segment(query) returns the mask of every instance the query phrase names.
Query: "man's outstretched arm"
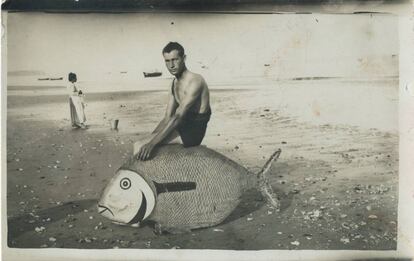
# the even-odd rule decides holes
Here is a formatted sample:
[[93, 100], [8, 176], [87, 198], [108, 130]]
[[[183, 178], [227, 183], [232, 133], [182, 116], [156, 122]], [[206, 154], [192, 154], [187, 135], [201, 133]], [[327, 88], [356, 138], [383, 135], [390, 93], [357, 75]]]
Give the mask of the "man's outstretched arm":
[[170, 134], [175, 130], [182, 121], [186, 114], [197, 99], [201, 92], [202, 88], [201, 83], [197, 80], [193, 80], [188, 87], [186, 96], [183, 99], [173, 115], [169, 118], [164, 127], [152, 138], [150, 142], [141, 147], [141, 148], [137, 155], [137, 159], [145, 160], [149, 158], [153, 149], [165, 139]]
[[161, 120], [152, 133], [154, 134], [159, 132], [165, 127], [169, 120], [174, 114], [178, 106], [178, 104], [175, 99], [171, 92], [169, 98], [167, 105], [166, 111], [163, 119]]

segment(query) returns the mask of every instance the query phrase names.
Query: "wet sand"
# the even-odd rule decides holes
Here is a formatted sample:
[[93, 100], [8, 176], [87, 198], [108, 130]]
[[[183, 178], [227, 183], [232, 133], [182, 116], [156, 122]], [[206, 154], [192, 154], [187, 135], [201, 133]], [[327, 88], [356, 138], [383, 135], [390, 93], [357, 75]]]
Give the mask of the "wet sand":
[[[288, 84], [278, 88], [262, 88], [239, 90], [213, 90], [211, 94], [213, 115], [203, 144], [225, 155], [254, 172], [258, 171], [273, 151], [282, 148], [281, 158], [272, 165], [269, 180], [281, 199], [282, 207], [279, 213], [268, 207], [255, 189], [249, 191], [236, 211], [222, 224], [216, 227], [195, 230], [183, 235], [155, 235], [149, 223], [139, 229], [112, 224], [97, 213], [95, 204], [102, 190], [117, 169], [132, 154], [132, 144], [153, 129], [165, 110], [166, 91], [87, 94], [86, 114], [90, 128], [86, 130], [75, 130], [70, 127], [69, 108], [66, 96], [60, 94], [48, 95], [8, 95], [7, 144], [7, 172], [8, 246], [22, 248], [59, 247], [70, 248], [168, 248], [203, 249], [358, 249], [385, 250], [396, 249], [398, 193], [398, 149], [397, 116], [398, 94], [395, 83], [370, 86], [359, 83], [347, 83], [348, 89], [340, 85], [315, 81], [298, 84]], [[110, 131], [109, 120], [120, 119], [119, 132]]]

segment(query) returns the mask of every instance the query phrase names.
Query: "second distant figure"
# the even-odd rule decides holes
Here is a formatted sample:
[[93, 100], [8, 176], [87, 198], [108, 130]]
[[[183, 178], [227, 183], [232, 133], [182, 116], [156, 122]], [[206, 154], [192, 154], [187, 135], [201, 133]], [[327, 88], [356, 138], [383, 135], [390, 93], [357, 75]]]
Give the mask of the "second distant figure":
[[84, 129], [87, 128], [86, 123], [86, 117], [84, 111], [85, 106], [84, 104], [82, 91], [76, 86], [77, 78], [76, 74], [71, 72], [70, 74], [69, 72], [68, 79], [69, 83], [67, 87], [68, 88], [69, 96], [70, 111], [71, 117], [71, 121], [72, 127], [76, 128], [80, 128]]

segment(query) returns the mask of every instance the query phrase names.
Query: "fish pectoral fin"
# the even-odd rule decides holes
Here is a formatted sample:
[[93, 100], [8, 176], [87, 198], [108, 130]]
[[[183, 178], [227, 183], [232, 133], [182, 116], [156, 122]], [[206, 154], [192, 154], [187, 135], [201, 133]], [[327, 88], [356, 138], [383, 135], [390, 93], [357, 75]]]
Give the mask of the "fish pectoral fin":
[[154, 233], [158, 235], [161, 235], [166, 233], [173, 234], [182, 234], [191, 232], [191, 229], [188, 227], [184, 226], [180, 226], [172, 227], [164, 226], [158, 223], [156, 223], [154, 227]]
[[155, 223], [153, 232], [157, 235], [162, 235], [162, 225], [158, 223]]

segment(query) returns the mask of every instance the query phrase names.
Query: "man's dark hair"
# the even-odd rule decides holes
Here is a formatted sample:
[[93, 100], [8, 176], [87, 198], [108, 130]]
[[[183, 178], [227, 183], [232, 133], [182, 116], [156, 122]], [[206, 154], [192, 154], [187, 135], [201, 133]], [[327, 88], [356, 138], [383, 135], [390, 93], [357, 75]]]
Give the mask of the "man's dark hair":
[[68, 76], [68, 81], [72, 82], [73, 81], [77, 80], [77, 77], [75, 73], [70, 72]]
[[176, 42], [170, 42], [163, 48], [162, 52], [163, 54], [165, 53], [169, 53], [174, 50], [177, 50], [180, 56], [183, 57], [185, 52], [183, 46]]

